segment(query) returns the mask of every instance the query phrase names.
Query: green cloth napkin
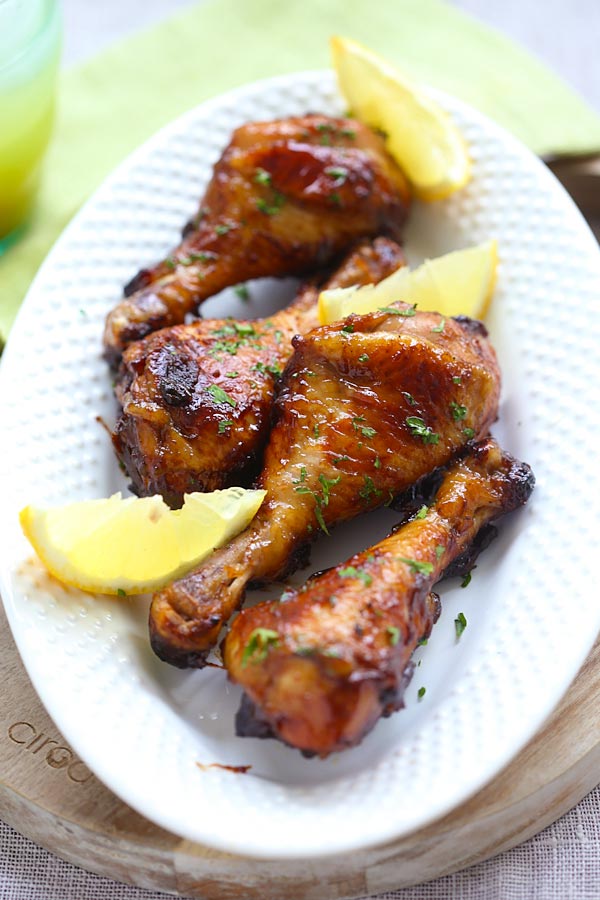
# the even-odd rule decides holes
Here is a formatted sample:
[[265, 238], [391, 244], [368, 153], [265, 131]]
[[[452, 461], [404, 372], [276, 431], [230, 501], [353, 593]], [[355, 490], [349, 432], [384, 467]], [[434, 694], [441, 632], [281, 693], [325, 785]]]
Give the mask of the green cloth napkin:
[[438, 0], [213, 0], [188, 8], [167, 21], [116, 44], [84, 64], [63, 73], [60, 85], [59, 110], [54, 136], [45, 164], [45, 177], [34, 216], [24, 235], [0, 259], [0, 333], [7, 334], [23, 297], [41, 261], [73, 214], [117, 163], [164, 124], [201, 101], [246, 82], [291, 71], [329, 66], [328, 37], [335, 33], [357, 38], [419, 79], [461, 97], [508, 128], [537, 153], [574, 153], [600, 150], [600, 118], [572, 90], [534, 58], [499, 34]]

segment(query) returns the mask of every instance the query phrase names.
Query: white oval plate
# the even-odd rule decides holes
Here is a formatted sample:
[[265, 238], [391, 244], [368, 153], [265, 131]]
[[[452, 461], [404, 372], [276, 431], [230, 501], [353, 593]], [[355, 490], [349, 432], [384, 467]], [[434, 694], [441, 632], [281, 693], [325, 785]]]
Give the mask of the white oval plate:
[[[26, 503], [49, 504], [107, 495], [124, 484], [98, 417], [114, 418], [110, 378], [99, 354], [103, 319], [136, 269], [168, 252], [195, 205], [232, 128], [245, 121], [321, 110], [338, 114], [343, 108], [330, 73], [305, 73], [254, 84], [206, 103], [166, 128], [119, 167], [72, 222], [44, 264], [27, 297], [2, 361], [0, 420], [5, 428], [2, 474], [2, 592], [10, 623], [32, 681], [58, 727], [100, 779], [125, 801], [158, 824], [186, 838], [229, 851], [272, 858], [311, 857], [342, 852], [396, 838], [447, 812], [490, 779], [530, 738], [562, 695], [591, 647], [600, 624], [600, 608], [593, 589], [600, 507], [593, 493], [600, 441], [597, 394], [600, 329], [597, 301], [600, 261], [597, 245], [573, 203], [540, 162], [510, 136], [459, 101], [438, 97], [454, 116], [470, 145], [475, 175], [467, 188], [446, 202], [415, 206], [406, 237], [411, 262], [496, 236], [501, 258], [498, 287], [488, 324], [505, 374], [501, 415], [495, 432], [506, 448], [531, 464], [539, 481], [529, 506], [508, 520], [464, 591], [456, 582], [443, 592], [443, 614], [428, 645], [420, 650], [405, 710], [380, 723], [359, 747], [324, 761], [308, 760], [277, 742], [235, 738], [233, 720], [240, 694], [217, 669], [181, 672], [160, 663], [148, 648], [146, 598], [117, 601], [63, 588], [46, 576], [19, 531], [16, 512]], [[390, 510], [358, 520], [320, 542], [313, 555], [313, 568], [339, 561], [383, 534], [396, 519]], [[254, 288], [250, 307], [229, 296], [208, 303], [204, 310], [259, 315], [282, 290]], [[196, 765], [215, 763], [253, 766], [247, 775]], [[469, 625], [457, 643], [453, 621], [462, 610]]]

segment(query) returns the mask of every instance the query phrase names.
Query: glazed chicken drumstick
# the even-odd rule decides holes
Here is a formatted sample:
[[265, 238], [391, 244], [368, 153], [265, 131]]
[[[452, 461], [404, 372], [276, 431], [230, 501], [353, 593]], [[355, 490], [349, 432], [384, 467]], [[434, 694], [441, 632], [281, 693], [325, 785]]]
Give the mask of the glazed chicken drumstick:
[[446, 320], [436, 313], [420, 313], [404, 303], [317, 329], [293, 339], [295, 350], [283, 376], [272, 429], [258, 486], [267, 490], [266, 499], [251, 525], [228, 545], [212, 554], [198, 570], [155, 594], [150, 611], [150, 635], [153, 648], [161, 658], [178, 666], [202, 666], [229, 616], [241, 605], [247, 584], [278, 580], [298, 565], [307, 546], [317, 532], [390, 501], [427, 473], [449, 462], [470, 440], [485, 437], [497, 414], [500, 379], [496, 358], [482, 325], [471, 321]]
[[299, 590], [286, 592], [282, 600], [264, 603], [241, 612], [232, 625], [224, 643], [224, 660], [231, 679], [243, 686], [250, 703], [244, 702], [237, 719], [237, 733], [264, 736], [270, 734], [307, 753], [323, 756], [358, 744], [380, 718], [403, 707], [403, 691], [412, 674], [411, 655], [421, 639], [427, 638], [439, 614], [439, 599], [430, 591], [449, 564], [465, 551], [483, 525], [525, 503], [535, 483], [530, 468], [503, 452], [491, 438], [472, 446], [464, 457], [449, 467], [433, 504], [376, 545], [312, 579]]
[[[161, 330], [126, 348], [115, 387], [122, 410], [113, 433], [113, 445], [138, 494], [143, 496], [160, 493], [171, 506], [180, 506], [184, 492], [217, 490], [232, 484], [247, 484], [257, 473], [263, 448], [267, 440], [276, 382], [292, 352], [291, 340], [295, 334], [309, 331], [318, 324], [317, 303], [319, 288], [316, 279], [304, 286], [293, 304], [268, 318], [256, 320], [202, 320]], [[332, 288], [380, 281], [405, 262], [399, 245], [381, 236], [372, 242], [365, 242], [352, 251], [325, 285]]]
[[359, 239], [385, 233], [397, 238], [407, 214], [409, 195], [406, 180], [385, 149], [383, 138], [355, 120], [313, 114], [276, 121], [246, 124], [237, 129], [216, 165], [193, 226], [170, 256], [152, 268], [142, 270], [125, 289], [126, 296], [107, 317], [104, 337], [105, 357], [114, 364], [128, 344], [160, 328], [178, 324], [204, 300], [228, 286], [262, 276], [302, 275], [323, 267]]

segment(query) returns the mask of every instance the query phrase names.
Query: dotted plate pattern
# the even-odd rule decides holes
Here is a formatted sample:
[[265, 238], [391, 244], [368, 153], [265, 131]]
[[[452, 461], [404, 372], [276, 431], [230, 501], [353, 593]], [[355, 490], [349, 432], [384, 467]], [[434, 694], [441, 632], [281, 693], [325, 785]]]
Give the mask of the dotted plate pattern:
[[[566, 689], [592, 645], [600, 624], [600, 608], [592, 588], [596, 559], [591, 542], [600, 531], [599, 505], [590, 498], [600, 440], [598, 404], [600, 321], [597, 311], [600, 265], [599, 249], [575, 206], [545, 167], [513, 138], [464, 104], [436, 93], [466, 136], [473, 160], [473, 181], [448, 201], [414, 207], [405, 242], [411, 262], [494, 237], [499, 241], [499, 280], [488, 323], [504, 376], [501, 415], [494, 433], [509, 450], [532, 465], [538, 482], [530, 505], [504, 522], [499, 538], [482, 558], [467, 590], [454, 583], [443, 591], [443, 614], [427, 646], [419, 649], [405, 710], [380, 723], [359, 747], [324, 761], [303, 759], [298, 753], [274, 742], [235, 738], [232, 720], [241, 695], [220, 670], [179, 672], [155, 659], [147, 640], [147, 597], [122, 601], [86, 595], [55, 583], [34, 559], [18, 527], [17, 511], [27, 503], [52, 504], [106, 495], [125, 486], [98, 416], [110, 424], [115, 416], [110, 380], [99, 349], [104, 318], [137, 268], [164, 255], [177, 241], [182, 225], [194, 211], [213, 164], [238, 123], [312, 111], [342, 112], [331, 73], [311, 72], [253, 84], [202, 105], [156, 135], [115, 171], [66, 229], [33, 283], [4, 355], [0, 376], [0, 410], [5, 429], [0, 526], [4, 550], [0, 585], [11, 627], [32, 680], [49, 713], [77, 753], [117, 795], [150, 819], [185, 838], [228, 851], [265, 858], [320, 857], [392, 840], [451, 810], [497, 773], [536, 731]], [[343, 526], [314, 549], [313, 570], [341, 560], [386, 532], [395, 517], [388, 509]], [[220, 314], [251, 314], [261, 289], [253, 286], [251, 306], [237, 307], [230, 291], [216, 302]], [[247, 776], [197, 765], [212, 763], [253, 765]], [[469, 625], [457, 642], [453, 618], [463, 611]]]

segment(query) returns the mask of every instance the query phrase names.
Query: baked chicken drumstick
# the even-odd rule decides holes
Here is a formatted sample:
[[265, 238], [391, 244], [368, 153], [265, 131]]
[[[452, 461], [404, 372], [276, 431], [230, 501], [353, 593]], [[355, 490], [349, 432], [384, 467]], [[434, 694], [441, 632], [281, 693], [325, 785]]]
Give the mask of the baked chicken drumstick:
[[[180, 506], [184, 492], [217, 489], [250, 481], [258, 471], [261, 453], [268, 436], [276, 381], [292, 353], [291, 339], [295, 334], [309, 331], [318, 324], [317, 303], [319, 288], [316, 280], [305, 285], [292, 305], [263, 320], [202, 320], [161, 330], [129, 346], [124, 353], [116, 385], [116, 394], [122, 409], [113, 434], [113, 443], [118, 456], [132, 480], [134, 490], [142, 496], [160, 493], [171, 506]], [[329, 288], [377, 282], [405, 263], [400, 246], [389, 239], [381, 237], [356, 247], [326, 283]]]
[[163, 659], [181, 667], [203, 665], [223, 626], [242, 602], [247, 584], [280, 579], [300, 563], [303, 551], [319, 530], [327, 533], [330, 526], [390, 501], [427, 473], [447, 463], [472, 439], [484, 438], [496, 416], [500, 381], [495, 354], [480, 323], [443, 319], [438, 313], [419, 313], [405, 303], [396, 303], [390, 308], [322, 327], [293, 339], [295, 351], [285, 371], [275, 407], [275, 421], [265, 453], [264, 467], [257, 484], [268, 492], [264, 503], [250, 526], [225, 547], [212, 554], [198, 570], [155, 594], [150, 611], [150, 637], [155, 652]]
[[386, 716], [403, 706], [403, 691], [412, 674], [411, 655], [421, 639], [427, 638], [439, 614], [439, 600], [431, 590], [449, 564], [467, 548], [483, 525], [525, 503], [535, 483], [530, 468], [514, 459], [489, 438], [471, 447], [464, 457], [450, 466], [433, 503], [422, 518], [421, 513], [377, 544], [311, 580], [299, 590], [287, 592], [281, 601], [266, 602], [241, 612], [232, 625], [224, 643], [224, 660], [231, 679], [242, 685], [250, 702], [244, 701], [236, 722], [238, 734], [271, 735], [309, 754], [323, 756], [358, 744], [382, 715]]
[[194, 225], [169, 257], [150, 269], [143, 269], [125, 289], [126, 296], [107, 317], [104, 337], [105, 357], [114, 364], [128, 344], [160, 328], [180, 323], [204, 300], [230, 285], [261, 276], [301, 275], [321, 268], [359, 239], [385, 233], [397, 238], [406, 216], [410, 196], [405, 178], [385, 149], [383, 139], [357, 120], [308, 115], [275, 121], [246, 124], [237, 129], [214, 169]]

